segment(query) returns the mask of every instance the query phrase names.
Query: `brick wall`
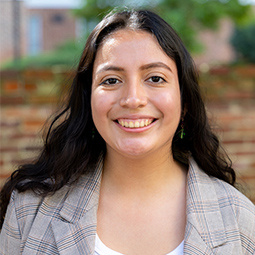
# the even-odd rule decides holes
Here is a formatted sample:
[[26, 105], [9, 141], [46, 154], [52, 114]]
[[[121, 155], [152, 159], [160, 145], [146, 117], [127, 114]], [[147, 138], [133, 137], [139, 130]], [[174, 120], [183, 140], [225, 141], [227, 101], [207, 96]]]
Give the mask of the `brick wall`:
[[226, 67], [211, 70], [208, 74], [201, 74], [201, 84], [202, 88], [205, 93], [207, 110], [214, 128], [221, 140], [225, 149], [228, 153], [233, 163], [234, 168], [237, 172], [238, 182], [242, 191], [255, 203], [255, 66], [245, 66], [241, 67], [234, 67], [230, 68]]
[[[54, 110], [60, 92], [64, 90], [70, 83], [71, 74], [58, 70], [51, 71], [49, 70], [30, 70], [22, 72], [7, 72], [1, 73], [1, 132], [0, 136], [1, 146], [0, 151], [1, 155], [0, 162], [0, 186], [18, 165], [34, 158], [40, 150], [42, 139], [41, 139], [43, 123]], [[213, 127], [218, 134], [231, 158], [238, 175], [238, 181], [242, 186], [241, 188], [250, 199], [255, 203], [255, 66], [250, 67], [234, 68], [221, 68], [212, 70], [208, 73], [201, 74], [201, 82], [202, 88], [206, 95], [206, 105]]]
[[31, 161], [39, 152], [42, 144], [42, 134], [44, 123], [54, 111], [59, 100], [59, 95], [67, 89], [71, 82], [71, 73], [57, 69], [51, 70], [37, 70], [13, 71], [2, 71], [0, 75], [1, 106], [0, 117], [1, 121], [0, 126], [0, 187], [4, 181], [17, 166], [23, 163]]
[[238, 180], [238, 184], [240, 184], [241, 188], [250, 199], [255, 203], [255, 103], [254, 96], [253, 101], [245, 99], [246, 102], [240, 101], [234, 101], [229, 100], [229, 102], [213, 103], [207, 105], [207, 108], [219, 136], [223, 144], [223, 146], [229, 155], [233, 163], [233, 166], [237, 173]]

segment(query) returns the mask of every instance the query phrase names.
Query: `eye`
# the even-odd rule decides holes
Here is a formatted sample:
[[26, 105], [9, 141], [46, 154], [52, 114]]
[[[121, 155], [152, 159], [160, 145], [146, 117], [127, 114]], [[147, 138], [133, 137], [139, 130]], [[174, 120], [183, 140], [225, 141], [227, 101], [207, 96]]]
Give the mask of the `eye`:
[[105, 80], [99, 85], [114, 85], [120, 83], [120, 81], [118, 79], [114, 78], [109, 78]]
[[163, 77], [157, 76], [153, 76], [149, 78], [148, 81], [152, 83], [161, 83], [165, 82], [165, 79], [161, 78]]

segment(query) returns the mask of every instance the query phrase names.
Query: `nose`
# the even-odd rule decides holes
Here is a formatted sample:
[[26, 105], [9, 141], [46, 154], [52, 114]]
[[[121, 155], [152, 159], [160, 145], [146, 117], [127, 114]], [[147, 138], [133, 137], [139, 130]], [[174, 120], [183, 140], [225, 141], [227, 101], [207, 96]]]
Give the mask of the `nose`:
[[144, 90], [143, 85], [138, 82], [134, 82], [131, 84], [125, 84], [122, 98], [120, 100], [120, 105], [123, 107], [133, 108], [137, 108], [145, 106], [147, 103], [147, 99], [146, 94]]

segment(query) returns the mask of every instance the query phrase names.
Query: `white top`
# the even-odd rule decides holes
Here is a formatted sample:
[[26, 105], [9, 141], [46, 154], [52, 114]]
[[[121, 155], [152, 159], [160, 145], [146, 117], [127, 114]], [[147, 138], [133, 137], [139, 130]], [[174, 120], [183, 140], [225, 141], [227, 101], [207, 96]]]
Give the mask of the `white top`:
[[[124, 254], [117, 252], [107, 247], [100, 239], [96, 233], [95, 251], [95, 255], [124, 255]], [[171, 252], [165, 255], [183, 255], [184, 245], [184, 241], [182, 241], [178, 247]]]

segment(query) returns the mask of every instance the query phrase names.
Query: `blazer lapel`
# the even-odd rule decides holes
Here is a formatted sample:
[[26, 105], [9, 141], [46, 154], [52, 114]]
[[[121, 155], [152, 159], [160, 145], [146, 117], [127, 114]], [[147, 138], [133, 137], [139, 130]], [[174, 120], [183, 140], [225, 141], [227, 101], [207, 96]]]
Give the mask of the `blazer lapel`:
[[193, 255], [212, 255], [214, 254], [210, 246], [202, 239], [201, 235], [194, 226], [189, 222], [187, 222], [186, 226], [184, 246], [184, 254]]
[[68, 195], [60, 212], [62, 219], [55, 219], [51, 221], [51, 226], [59, 254], [63, 255], [76, 254], [93, 254], [94, 252], [97, 221], [97, 212], [101, 179], [102, 168], [103, 164], [103, 159], [101, 159], [94, 173], [89, 176], [82, 177]]
[[[96, 169], [95, 173], [81, 179], [75, 187], [68, 195], [60, 212], [62, 219], [55, 219], [51, 221], [51, 226], [59, 254], [63, 255], [76, 254], [85, 254], [90, 255], [94, 253], [97, 221], [97, 212], [103, 160], [101, 159]], [[219, 203], [213, 181], [203, 172], [199, 168], [192, 158], [188, 175], [187, 200], [187, 221], [185, 233], [184, 250], [184, 254], [194, 255], [205, 254], [209, 255], [214, 253], [213, 249], [226, 244], [226, 239], [225, 228], [220, 210]]]
[[89, 255], [93, 254], [95, 245], [96, 225], [96, 220], [97, 208], [95, 205], [90, 211], [86, 212], [84, 216], [78, 221], [73, 223], [69, 222], [59, 221], [52, 221], [51, 225], [56, 244], [59, 254], [63, 255], [78, 254], [84, 254]]
[[221, 213], [217, 194], [212, 179], [208, 175], [201, 171], [193, 159], [190, 159], [190, 167], [188, 175], [187, 200], [187, 223], [185, 233], [184, 254], [214, 254], [213, 249], [223, 245], [227, 242], [225, 228]]

